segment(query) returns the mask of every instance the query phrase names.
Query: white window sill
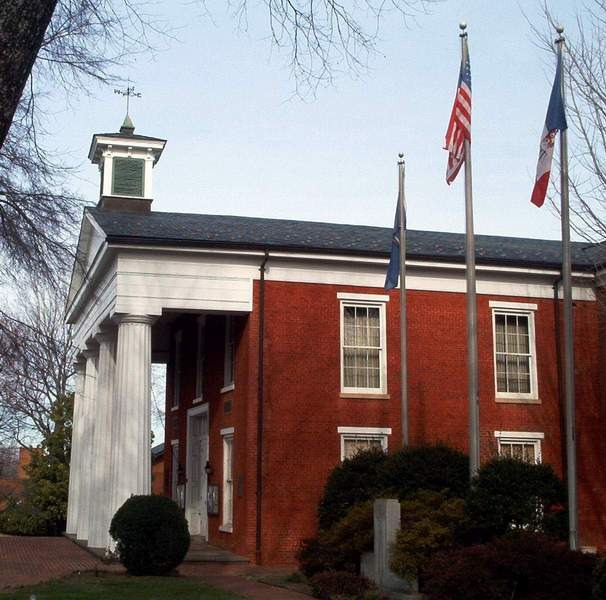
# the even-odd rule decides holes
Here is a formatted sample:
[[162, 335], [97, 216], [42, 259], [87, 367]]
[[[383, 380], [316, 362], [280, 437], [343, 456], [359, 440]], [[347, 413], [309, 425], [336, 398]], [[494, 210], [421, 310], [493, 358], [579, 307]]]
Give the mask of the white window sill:
[[231, 391], [233, 391], [235, 388], [235, 383], [231, 383], [221, 388], [220, 391], [221, 394], [224, 393]]
[[532, 394], [519, 394], [511, 393], [507, 394], [502, 393], [496, 394], [495, 401], [498, 403], [509, 403], [532, 404], [541, 404], [541, 400], [536, 396]]
[[178, 405], [176, 406], [171, 407], [171, 412], [175, 412], [175, 411], [179, 410], [179, 406]]
[[219, 531], [221, 532], [228, 533], [233, 533], [233, 525], [231, 524], [224, 524], [219, 527]]
[[386, 393], [378, 391], [379, 392], [341, 392], [339, 397], [346, 399], [370, 399], [374, 400], [379, 399], [390, 399], [390, 395]]
[[202, 395], [193, 399], [192, 404], [197, 404], [203, 402], [203, 397]]

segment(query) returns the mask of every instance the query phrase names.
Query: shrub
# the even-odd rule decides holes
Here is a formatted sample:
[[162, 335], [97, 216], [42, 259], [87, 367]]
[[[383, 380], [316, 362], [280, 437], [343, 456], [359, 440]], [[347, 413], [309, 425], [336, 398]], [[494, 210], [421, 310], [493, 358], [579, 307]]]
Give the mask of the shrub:
[[467, 493], [469, 485], [469, 461], [466, 454], [442, 444], [406, 448], [389, 455], [380, 467], [378, 484], [387, 496], [395, 496], [402, 500], [421, 490], [444, 492], [453, 497], [464, 497]]
[[431, 559], [424, 570], [424, 592], [429, 600], [484, 600], [488, 597], [492, 600], [584, 600], [591, 596], [591, 574], [596, 558], [568, 550], [565, 544], [542, 534], [519, 532], [502, 539], [494, 540], [488, 544], [456, 549], [452, 551], [438, 554]]
[[313, 596], [325, 600], [363, 600], [367, 597], [368, 593], [376, 591], [374, 584], [364, 577], [347, 572], [337, 571], [326, 571], [317, 574], [312, 577], [310, 581]]
[[500, 536], [513, 529], [520, 529], [544, 533], [562, 538], [566, 536], [565, 488], [548, 464], [532, 464], [509, 458], [496, 458], [486, 464], [481, 468], [468, 496], [466, 505], [469, 518], [477, 528], [478, 537], [484, 541], [496, 536]]
[[142, 495], [130, 497], [118, 510], [111, 521], [110, 534], [116, 541], [116, 549], [122, 563], [132, 575], [159, 575], [168, 573], [178, 566], [184, 558], [189, 547], [190, 539], [186, 520], [176, 504], [168, 498], [161, 496], [151, 496]]
[[593, 591], [592, 600], [606, 600], [606, 556], [604, 556], [597, 561], [593, 574], [593, 582], [592, 593]]
[[459, 498], [448, 498], [442, 493], [422, 490], [401, 503], [401, 529], [398, 533], [393, 548], [390, 568], [404, 579], [410, 579], [418, 577], [420, 570], [433, 553], [453, 548], [457, 541], [462, 538], [466, 529], [465, 508], [464, 501]]
[[381, 488], [378, 483], [378, 469], [386, 461], [387, 457], [381, 450], [375, 449], [359, 453], [351, 459], [346, 459], [331, 472], [325, 485], [323, 495], [318, 508], [319, 529], [323, 530], [327, 529], [344, 517], [353, 506], [374, 498], [381, 493]]
[[41, 513], [29, 503], [25, 501], [10, 497], [4, 510], [0, 514], [0, 532], [7, 535], [39, 536], [48, 535], [47, 521]]
[[319, 532], [317, 537], [303, 541], [297, 557], [299, 561], [300, 569], [306, 576], [310, 577], [320, 572], [328, 570], [358, 573], [360, 566], [360, 557], [363, 552], [373, 550], [373, 501], [368, 501], [352, 508], [340, 521], [327, 530]]

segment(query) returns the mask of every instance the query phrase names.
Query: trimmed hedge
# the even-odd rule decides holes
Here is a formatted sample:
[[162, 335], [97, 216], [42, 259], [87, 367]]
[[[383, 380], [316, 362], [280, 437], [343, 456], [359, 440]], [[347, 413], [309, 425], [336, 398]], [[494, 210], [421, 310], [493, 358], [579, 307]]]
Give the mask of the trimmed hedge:
[[468, 518], [476, 525], [478, 538], [483, 541], [505, 534], [513, 529], [520, 529], [544, 533], [564, 539], [567, 533], [566, 495], [564, 485], [548, 464], [532, 464], [509, 458], [496, 458], [483, 465], [474, 481], [466, 502]]
[[561, 600], [586, 600], [591, 597], [592, 573], [596, 557], [568, 550], [565, 543], [541, 534], [527, 533], [518, 533], [483, 545], [467, 547], [435, 555], [424, 569], [424, 592], [428, 600], [487, 600]]
[[189, 548], [190, 540], [187, 523], [176, 503], [164, 496], [154, 496], [141, 495], [130, 497], [116, 512], [111, 522], [110, 533], [116, 542], [116, 549], [121, 562], [132, 575], [161, 575], [171, 572], [182, 562]]
[[597, 562], [594, 570], [593, 577], [592, 600], [606, 600], [606, 556], [602, 556]]
[[452, 497], [465, 497], [469, 487], [469, 460], [467, 455], [441, 443], [434, 445], [427, 445], [411, 447], [389, 454], [386, 459], [380, 466], [380, 471], [378, 475], [378, 484], [385, 497], [396, 497], [403, 500], [421, 490], [426, 490], [444, 493]]
[[448, 498], [443, 494], [431, 491], [420, 491], [401, 503], [401, 528], [397, 535], [394, 545], [390, 567], [397, 574], [406, 580], [419, 577], [419, 572], [433, 554], [455, 547], [465, 536], [468, 526], [465, 516], [465, 507], [464, 500], [459, 498]]
[[373, 549], [373, 501], [367, 501], [351, 509], [344, 518], [327, 530], [319, 532], [317, 537], [303, 541], [297, 556], [299, 562], [300, 570], [308, 577], [327, 570], [359, 573], [360, 565], [360, 558], [362, 553]]
[[376, 586], [365, 577], [348, 572], [330, 571], [315, 574], [310, 581], [313, 596], [322, 600], [370, 600], [370, 598], [380, 598]]
[[382, 489], [378, 481], [378, 474], [380, 466], [386, 461], [387, 457], [381, 450], [372, 449], [359, 453], [350, 459], [346, 459], [331, 472], [324, 487], [324, 492], [318, 507], [318, 518], [320, 530], [326, 530], [343, 518], [353, 506], [376, 497], [381, 493]]
[[427, 490], [445, 493], [451, 497], [465, 497], [469, 487], [469, 462], [466, 454], [442, 444], [406, 448], [388, 455], [377, 449], [361, 452], [336, 467], [329, 475], [318, 509], [319, 530], [326, 530], [343, 518], [351, 508], [357, 504], [380, 497], [396, 497], [402, 500], [421, 490]]

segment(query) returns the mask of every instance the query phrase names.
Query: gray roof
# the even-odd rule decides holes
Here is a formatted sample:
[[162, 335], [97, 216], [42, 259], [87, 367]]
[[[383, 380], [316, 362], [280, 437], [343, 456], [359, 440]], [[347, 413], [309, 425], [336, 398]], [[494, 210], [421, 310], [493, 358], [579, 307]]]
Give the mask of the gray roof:
[[[326, 252], [383, 257], [390, 254], [392, 229], [381, 227], [233, 216], [157, 212], [143, 213], [121, 213], [95, 208], [88, 209], [106, 234], [108, 241], [132, 244], [176, 245], [298, 251], [303, 252]], [[476, 235], [476, 259], [479, 264], [494, 264], [549, 268], [559, 268], [561, 261], [561, 245], [559, 241], [495, 236]], [[409, 230], [407, 234], [407, 255], [410, 259], [464, 262], [464, 235], [457, 233]], [[572, 261], [574, 269], [591, 271], [604, 261], [603, 246], [574, 241], [572, 245]]]
[[152, 460], [154, 460], [158, 458], [163, 455], [164, 449], [164, 443], [161, 443], [154, 446], [151, 449]]

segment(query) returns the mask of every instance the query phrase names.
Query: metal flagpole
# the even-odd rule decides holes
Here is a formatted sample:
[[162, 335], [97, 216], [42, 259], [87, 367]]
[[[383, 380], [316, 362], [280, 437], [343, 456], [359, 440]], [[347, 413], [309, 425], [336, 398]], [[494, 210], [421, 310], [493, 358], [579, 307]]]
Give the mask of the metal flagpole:
[[398, 177], [399, 183], [398, 194], [400, 266], [400, 341], [401, 345], [400, 352], [401, 363], [400, 367], [401, 371], [401, 414], [402, 446], [405, 447], [409, 445], [408, 405], [407, 382], [407, 320], [406, 297], [406, 266], [405, 262], [406, 254], [406, 234], [405, 171], [405, 161], [401, 152], [398, 161]]
[[[560, 133], [560, 172], [561, 206], [562, 254], [562, 282], [564, 310], [564, 348], [565, 366], [564, 370], [565, 388], [566, 446], [567, 470], [568, 507], [569, 513], [569, 543], [571, 550], [576, 550], [578, 546], [578, 517], [577, 494], [576, 457], [575, 404], [575, 397], [572, 294], [569, 200], [568, 159], [567, 130], [563, 129]], [[565, 108], [565, 94], [563, 60], [563, 48], [564, 42], [563, 27], [557, 27], [558, 38], [556, 40], [558, 61], [561, 77], [561, 89], [562, 101]]]
[[[475, 247], [473, 213], [472, 178], [470, 140], [464, 140], [465, 163], [465, 177], [466, 249], [466, 288], [467, 310], [467, 337], [469, 434], [470, 476], [476, 476], [480, 463], [478, 381], [477, 323], [476, 283], [475, 266]], [[460, 23], [462, 59], [464, 63], [468, 54], [466, 23]]]

